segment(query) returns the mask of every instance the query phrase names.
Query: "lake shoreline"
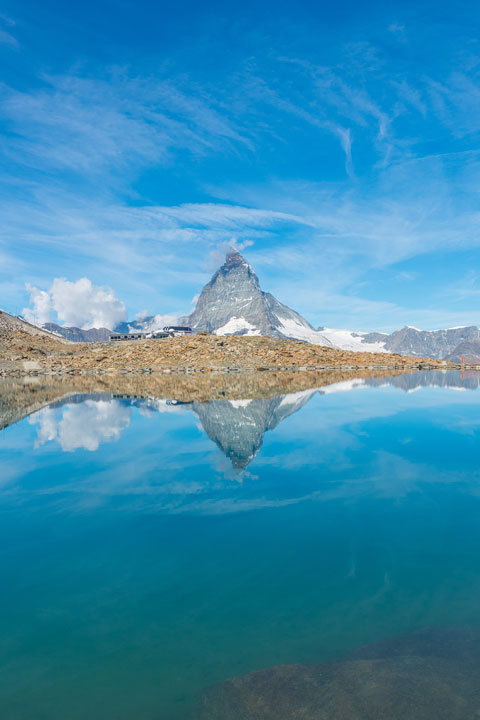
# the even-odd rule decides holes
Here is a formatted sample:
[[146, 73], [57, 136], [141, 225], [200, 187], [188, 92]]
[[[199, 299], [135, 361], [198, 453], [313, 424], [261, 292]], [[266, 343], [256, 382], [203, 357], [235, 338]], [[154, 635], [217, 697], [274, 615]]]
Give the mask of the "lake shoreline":
[[[385, 370], [358, 370], [330, 369], [317, 372], [295, 372], [275, 371], [271, 372], [213, 373], [200, 374], [162, 373], [85, 374], [4, 376], [0, 378], [0, 429], [10, 425], [52, 403], [62, 402], [69, 398], [84, 396], [95, 396], [164, 399], [178, 403], [225, 401], [241, 401], [255, 399], [267, 399], [289, 394], [300, 394], [317, 389], [327, 390], [332, 385], [344, 390], [369, 381], [391, 382], [393, 378], [405, 376], [422, 377], [432, 371], [413, 369], [408, 372], [389, 368]], [[457, 370], [436, 369], [435, 373], [439, 385], [446, 383]], [[465, 373], [465, 381], [468, 382], [469, 374]], [[470, 373], [475, 378], [478, 373]]]
[[58, 341], [54, 336], [36, 335], [17, 329], [0, 335], [0, 376], [40, 375], [149, 374], [226, 374], [274, 372], [316, 372], [330, 370], [378, 371], [432, 369], [451, 369], [462, 368], [460, 364], [440, 360], [391, 354], [348, 351], [291, 340], [260, 336], [222, 336], [199, 334], [173, 338], [100, 343], [66, 343]]

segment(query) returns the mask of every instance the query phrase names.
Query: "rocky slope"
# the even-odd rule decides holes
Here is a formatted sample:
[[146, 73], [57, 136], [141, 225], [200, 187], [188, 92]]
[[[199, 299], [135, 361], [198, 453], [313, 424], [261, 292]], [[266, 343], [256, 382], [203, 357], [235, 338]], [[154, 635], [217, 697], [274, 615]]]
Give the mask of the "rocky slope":
[[219, 370], [231, 372], [273, 370], [315, 370], [334, 367], [365, 368], [396, 368], [413, 369], [420, 366], [431, 367], [442, 367], [441, 361], [413, 358], [390, 354], [356, 353], [290, 340], [269, 337], [225, 336], [202, 334], [165, 339], [110, 343], [66, 343], [53, 336], [35, 338], [18, 329], [6, 334], [5, 338], [0, 338], [0, 372], [24, 371], [41, 372], [156, 372], [208, 372]]
[[0, 369], [9, 367], [21, 369], [27, 369], [38, 365], [39, 360], [44, 360], [53, 353], [60, 352], [65, 352], [70, 345], [66, 340], [51, 333], [28, 323], [22, 319], [0, 311]]
[[47, 329], [40, 328], [26, 321], [22, 317], [14, 316], [0, 309], [0, 342], [4, 341], [7, 339], [13, 340], [16, 333], [23, 338], [30, 338], [35, 342], [41, 344], [42, 340], [57, 342], [64, 342], [63, 338], [59, 338]]
[[474, 363], [480, 363], [480, 339], [467, 340], [460, 343], [452, 352], [447, 355], [445, 359], [454, 362], [461, 362], [463, 357], [465, 363], [469, 364]]

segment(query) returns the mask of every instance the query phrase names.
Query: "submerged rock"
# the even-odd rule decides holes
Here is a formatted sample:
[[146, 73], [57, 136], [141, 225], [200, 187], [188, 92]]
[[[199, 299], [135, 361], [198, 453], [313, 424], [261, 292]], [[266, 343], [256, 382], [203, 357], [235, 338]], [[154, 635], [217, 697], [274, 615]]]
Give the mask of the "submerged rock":
[[409, 634], [388, 638], [378, 642], [364, 646], [349, 654], [349, 659], [391, 658], [401, 656], [407, 656], [436, 657], [454, 661], [458, 664], [470, 664], [480, 666], [480, 630], [472, 627], [447, 627], [443, 628], [424, 628]]
[[478, 669], [478, 660], [480, 656], [480, 638], [478, 632], [449, 630], [444, 632], [426, 631], [372, 645], [359, 651], [347, 659], [313, 665], [295, 665], [279, 666], [231, 679], [204, 692], [196, 720], [300, 720], [474, 720], [480, 718], [480, 687]]

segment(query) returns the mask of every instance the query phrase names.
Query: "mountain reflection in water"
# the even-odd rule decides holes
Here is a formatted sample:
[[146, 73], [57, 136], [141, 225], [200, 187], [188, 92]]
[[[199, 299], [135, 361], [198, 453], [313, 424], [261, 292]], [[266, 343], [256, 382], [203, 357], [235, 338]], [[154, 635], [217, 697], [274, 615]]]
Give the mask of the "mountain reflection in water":
[[128, 394], [119, 396], [114, 393], [80, 394], [55, 402], [40, 410], [30, 417], [29, 422], [38, 428], [36, 447], [55, 440], [65, 452], [81, 448], [94, 451], [103, 443], [117, 441], [130, 422], [131, 408], [135, 408], [145, 415], [152, 413], [178, 413], [185, 409], [194, 412], [208, 436], [231, 462], [234, 469], [241, 471], [253, 460], [261, 448], [265, 432], [275, 429], [281, 422], [304, 407], [316, 393], [323, 395], [389, 385], [407, 392], [412, 392], [423, 387], [441, 387], [462, 390], [478, 390], [480, 383], [480, 374], [471, 372], [465, 376], [459, 371], [423, 371], [391, 377], [367, 378], [357, 377], [327, 385], [270, 398], [248, 398], [233, 400], [215, 400], [203, 403], [194, 401], [181, 403], [163, 398], [129, 396]]
[[130, 421], [132, 407], [147, 416], [159, 412], [177, 413], [187, 410], [195, 413], [207, 435], [232, 463], [233, 468], [243, 471], [257, 454], [262, 445], [264, 433], [275, 428], [280, 422], [303, 407], [317, 391], [313, 390], [269, 399], [256, 399], [213, 401], [209, 403], [176, 403], [165, 399], [117, 397], [104, 395], [80, 396], [65, 399], [40, 410], [29, 418], [29, 423], [37, 427], [36, 447], [55, 440], [64, 452], [82, 448], [93, 451], [98, 449], [100, 444], [118, 440]]

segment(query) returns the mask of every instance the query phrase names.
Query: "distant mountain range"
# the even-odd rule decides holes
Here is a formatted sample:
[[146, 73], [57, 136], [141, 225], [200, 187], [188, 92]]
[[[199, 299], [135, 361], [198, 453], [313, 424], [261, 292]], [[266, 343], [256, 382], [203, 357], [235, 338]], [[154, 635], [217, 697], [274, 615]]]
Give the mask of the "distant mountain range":
[[[477, 361], [480, 357], [480, 329], [476, 326], [457, 327], [443, 330], [425, 331], [408, 326], [389, 334], [376, 332], [369, 333], [320, 327], [316, 329], [298, 313], [280, 302], [270, 293], [262, 291], [256, 273], [239, 252], [233, 251], [227, 255], [225, 263], [218, 269], [202, 291], [192, 314], [179, 319], [179, 323], [189, 325], [196, 331], [204, 331], [221, 335], [262, 335], [299, 340], [340, 349], [361, 352], [382, 352], [460, 361], [462, 356], [467, 360]], [[85, 330], [73, 327], [65, 328], [50, 322], [45, 328], [73, 341], [106, 341], [111, 331], [105, 328]], [[112, 330], [123, 333], [156, 330], [163, 321], [159, 316], [149, 316], [138, 320], [122, 323]]]
[[[384, 351], [406, 355], [420, 356], [441, 359], [451, 358], [449, 356], [458, 351], [459, 346], [465, 343], [473, 343], [480, 340], [480, 329], [476, 326], [468, 326], [432, 331], [423, 331], [416, 328], [407, 326], [384, 337]], [[368, 334], [365, 339], [369, 338]]]
[[77, 327], [67, 327], [61, 326], [55, 323], [45, 323], [42, 327], [47, 330], [74, 342], [99, 342], [108, 341], [112, 331], [105, 328], [95, 328], [84, 330]]

